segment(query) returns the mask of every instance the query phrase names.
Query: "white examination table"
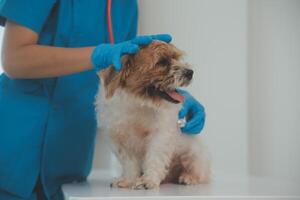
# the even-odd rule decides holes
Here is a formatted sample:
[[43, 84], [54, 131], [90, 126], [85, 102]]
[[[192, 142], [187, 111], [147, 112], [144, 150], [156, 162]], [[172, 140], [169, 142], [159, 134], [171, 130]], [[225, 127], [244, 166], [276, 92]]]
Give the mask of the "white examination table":
[[298, 199], [300, 200], [300, 184], [277, 181], [256, 177], [248, 177], [244, 176], [215, 174], [212, 183], [206, 185], [194, 186], [187, 186], [168, 184], [162, 185], [159, 191], [147, 190], [134, 190], [110, 188], [110, 181], [112, 177], [111, 173], [104, 171], [94, 171], [90, 176], [87, 182], [83, 183], [76, 183], [65, 185], [63, 186], [63, 190], [66, 200], [102, 200], [106, 199], [131, 200], [141, 200], [148, 199], [146, 200], [169, 199], [179, 200], [194, 199], [212, 199], [216, 200], [227, 199], [236, 199], [240, 200], [249, 199]]

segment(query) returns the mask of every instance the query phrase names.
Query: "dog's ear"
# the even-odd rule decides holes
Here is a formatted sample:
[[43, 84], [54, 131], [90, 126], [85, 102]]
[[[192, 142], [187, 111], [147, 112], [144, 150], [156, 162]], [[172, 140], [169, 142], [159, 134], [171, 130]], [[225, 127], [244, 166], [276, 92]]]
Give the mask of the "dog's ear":
[[114, 94], [116, 90], [120, 85], [121, 81], [121, 74], [115, 70], [113, 66], [110, 67], [106, 69], [102, 70], [98, 74], [102, 80], [102, 84], [104, 84], [106, 98], [108, 99], [112, 97]]
[[117, 88], [126, 85], [126, 79], [129, 75], [132, 69], [133, 63], [133, 57], [130, 55], [124, 55], [122, 58], [122, 68], [119, 72], [115, 70], [113, 66], [110, 66], [109, 68], [102, 70], [99, 73], [98, 71], [98, 75], [102, 80], [102, 84], [104, 84], [106, 98], [111, 98], [114, 94]]
[[134, 56], [132, 55], [124, 55], [122, 58], [122, 70], [121, 81], [123, 85], [126, 85], [126, 79], [129, 75], [133, 69], [134, 65]]

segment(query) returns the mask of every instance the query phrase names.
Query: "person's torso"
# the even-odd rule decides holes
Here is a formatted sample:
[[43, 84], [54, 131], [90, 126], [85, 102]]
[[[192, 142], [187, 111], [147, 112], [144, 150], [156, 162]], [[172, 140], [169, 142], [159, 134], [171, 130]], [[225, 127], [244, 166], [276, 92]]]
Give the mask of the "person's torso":
[[[96, 127], [94, 100], [99, 80], [94, 70], [64, 76], [42, 79], [11, 79], [2, 73], [0, 79], [0, 151], [5, 153], [0, 156], [0, 175], [3, 175], [0, 187], [10, 192], [24, 195], [28, 193], [37, 176], [41, 175], [48, 194], [54, 194], [58, 189], [60, 184], [76, 180], [84, 180], [91, 168]], [[38, 44], [59, 47], [77, 48], [96, 45], [109, 42], [108, 38], [105, 0], [57, 0], [55, 5], [39, 37]], [[137, 2], [133, 0], [112, 0], [112, 18], [115, 41], [120, 42], [135, 37], [137, 28]], [[29, 184], [22, 189], [19, 180]]]

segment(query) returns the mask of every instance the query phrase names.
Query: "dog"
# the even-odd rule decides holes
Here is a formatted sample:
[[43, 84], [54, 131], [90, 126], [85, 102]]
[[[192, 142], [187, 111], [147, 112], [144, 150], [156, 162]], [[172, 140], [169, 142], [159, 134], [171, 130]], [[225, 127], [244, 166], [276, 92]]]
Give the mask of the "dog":
[[108, 134], [111, 146], [122, 167], [122, 175], [112, 181], [111, 187], [139, 189], [158, 189], [161, 183], [169, 182], [190, 185], [194, 185], [202, 183], [207, 183], [210, 179], [210, 167], [206, 150], [202, 144], [200, 135], [188, 135], [181, 133], [178, 123], [178, 113], [181, 108], [184, 97], [175, 88], [188, 86], [192, 80], [193, 72], [187, 63], [182, 62], [182, 58], [183, 52], [178, 49], [172, 44], [167, 43], [155, 40], [150, 44], [141, 48], [137, 54], [133, 55], [125, 55], [122, 59], [122, 68], [120, 72], [115, 71], [113, 67], [107, 68], [99, 73], [101, 81], [95, 103], [97, 116], [97, 121], [100, 128], [101, 125], [101, 134]]

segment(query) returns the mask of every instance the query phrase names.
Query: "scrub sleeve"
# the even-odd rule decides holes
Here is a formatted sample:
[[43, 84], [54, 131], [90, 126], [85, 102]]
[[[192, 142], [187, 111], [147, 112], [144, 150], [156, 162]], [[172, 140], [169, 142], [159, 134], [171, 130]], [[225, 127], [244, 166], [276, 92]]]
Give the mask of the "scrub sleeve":
[[7, 19], [26, 27], [32, 30], [37, 33], [40, 33], [43, 27], [43, 26], [47, 19], [55, 2], [55, 0], [32, 0], [29, 2], [25, 0], [3, 0], [0, 4], [0, 24], [3, 25]]

